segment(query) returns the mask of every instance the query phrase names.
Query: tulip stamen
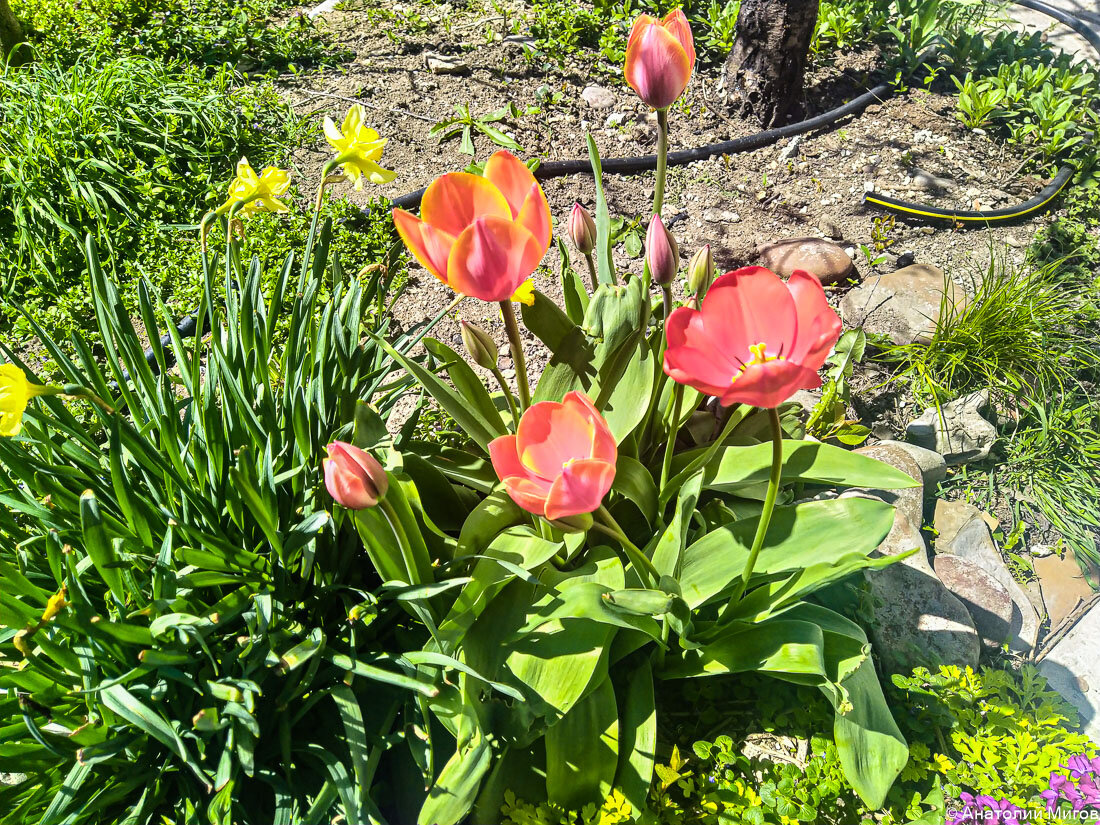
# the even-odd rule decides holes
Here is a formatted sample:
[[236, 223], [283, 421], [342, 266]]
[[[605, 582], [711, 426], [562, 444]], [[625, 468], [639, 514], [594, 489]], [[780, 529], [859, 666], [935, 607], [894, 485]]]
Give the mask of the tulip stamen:
[[735, 355], [734, 357], [740, 362], [741, 366], [731, 379], [731, 384], [744, 374], [749, 367], [764, 364], [771, 361], [780, 360], [787, 360], [782, 353], [782, 346], [780, 349], [780, 353], [775, 355], [769, 355], [766, 351], [767, 346], [766, 342], [760, 342], [748, 347], [753, 357], [747, 362], [745, 362]]

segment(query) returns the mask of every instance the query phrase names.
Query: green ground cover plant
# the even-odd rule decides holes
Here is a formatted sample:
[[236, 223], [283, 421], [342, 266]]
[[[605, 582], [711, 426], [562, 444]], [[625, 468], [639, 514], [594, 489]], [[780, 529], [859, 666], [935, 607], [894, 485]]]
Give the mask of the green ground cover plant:
[[241, 0], [230, 5], [214, 0], [155, 0], [151, 3], [119, 0], [89, 3], [78, 0], [12, 0], [12, 9], [28, 28], [27, 35], [38, 60], [70, 66], [81, 63], [91, 54], [132, 55], [205, 66], [214, 71], [227, 64], [242, 72], [263, 72], [337, 61], [340, 57], [306, 15], [296, 14], [280, 24], [273, 19], [294, 5], [281, 0]]
[[[48, 305], [80, 279], [83, 235], [94, 232], [109, 260], [124, 260], [161, 225], [187, 221], [237, 156], [265, 157], [280, 154], [309, 131], [268, 86], [243, 86], [233, 71], [225, 67], [210, 75], [192, 68], [139, 57], [99, 58], [70, 67], [45, 63], [0, 69], [0, 115], [4, 153], [1, 163], [6, 182], [0, 195], [0, 235], [8, 252], [0, 267], [0, 284], [6, 293], [36, 294]], [[64, 315], [54, 319], [64, 325]]]
[[[887, 697], [909, 739], [909, 760], [882, 810], [868, 811], [847, 782], [829, 734], [827, 705], [810, 690], [790, 685], [764, 686], [759, 677], [737, 677], [691, 686], [674, 697], [679, 706], [691, 705], [696, 718], [683, 725], [680, 742], [666, 745], [651, 792], [651, 808], [661, 825], [718, 825], [743, 822], [758, 825], [793, 825], [797, 822], [856, 825], [873, 816], [885, 823], [939, 823], [964, 792], [1008, 800], [1039, 818], [1048, 817], [1043, 792], [1049, 788], [1051, 774], [1059, 772], [1075, 756], [1095, 757], [1097, 745], [1079, 732], [1077, 714], [1029, 664], [1017, 672], [999, 668], [963, 669], [952, 667], [895, 675]], [[606, 825], [644, 821], [613, 792], [602, 804], [572, 811], [546, 804], [533, 804], [511, 795], [503, 807], [503, 825]], [[691, 729], [708, 732], [691, 741]], [[1055, 816], [1050, 821], [1073, 821]]]

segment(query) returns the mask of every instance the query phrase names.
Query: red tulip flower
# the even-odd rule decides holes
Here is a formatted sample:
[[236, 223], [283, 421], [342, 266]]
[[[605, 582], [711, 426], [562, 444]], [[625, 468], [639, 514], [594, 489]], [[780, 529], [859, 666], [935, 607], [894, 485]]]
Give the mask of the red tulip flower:
[[329, 457], [322, 462], [325, 478], [326, 487], [335, 501], [348, 509], [359, 510], [375, 506], [388, 490], [388, 478], [384, 469], [376, 459], [365, 451], [346, 442], [334, 441], [327, 446]]
[[723, 275], [712, 284], [703, 301], [701, 310], [681, 306], [671, 314], [666, 328], [667, 344], [663, 369], [674, 380], [717, 398], [723, 406], [740, 403], [761, 407], [776, 407], [798, 390], [820, 387], [821, 379], [817, 372], [841, 333], [841, 320], [828, 304], [819, 280], [802, 270], [795, 271], [787, 282], [763, 267], [747, 267]]
[[528, 168], [508, 151], [498, 151], [487, 161], [483, 176], [461, 172], [445, 174], [431, 183], [422, 197], [420, 219], [403, 209], [392, 210], [395, 225], [406, 246], [423, 266], [458, 293], [483, 300], [497, 302], [509, 300], [534, 271], [547, 251], [551, 235], [551, 215], [544, 193]]
[[644, 13], [634, 21], [627, 45], [625, 64], [625, 76], [628, 83], [645, 103], [657, 110], [666, 109], [683, 93], [691, 77], [696, 58], [690, 26], [682, 10], [676, 9], [660, 20]]
[[521, 417], [516, 435], [501, 436], [488, 445], [493, 466], [511, 498], [523, 509], [552, 521], [597, 510], [613, 482], [617, 457], [616, 442], [604, 418], [585, 395], [574, 391], [566, 394], [562, 403], [539, 402], [527, 409]]

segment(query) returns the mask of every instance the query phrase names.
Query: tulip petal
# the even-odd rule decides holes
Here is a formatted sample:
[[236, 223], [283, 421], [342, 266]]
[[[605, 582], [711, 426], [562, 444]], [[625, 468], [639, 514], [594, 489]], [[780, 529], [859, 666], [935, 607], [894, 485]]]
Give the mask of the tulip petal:
[[595, 435], [593, 424], [573, 407], [553, 402], [539, 402], [528, 409], [522, 416], [517, 432], [517, 449], [520, 461], [529, 472], [547, 479], [555, 479], [561, 472], [563, 467], [571, 460], [592, 458]]
[[427, 188], [422, 199], [420, 216], [422, 220], [437, 229], [456, 237], [477, 218], [485, 216], [494, 216], [512, 220], [512, 211], [503, 194], [492, 182], [480, 176], [462, 172], [445, 174], [433, 181]]
[[506, 150], [499, 150], [490, 156], [484, 167], [484, 178], [495, 186], [506, 200], [511, 210], [510, 217], [516, 219], [532, 187], [537, 185], [534, 176], [525, 164]]
[[536, 269], [543, 254], [536, 239], [528, 230], [509, 219], [491, 216], [478, 218], [457, 237], [450, 251], [446, 270], [448, 283], [456, 292], [482, 300], [496, 302], [509, 300], [519, 287]]
[[779, 359], [767, 362], [749, 365], [726, 390], [720, 397], [721, 402], [725, 407], [735, 403], [743, 403], [758, 407], [773, 408], [784, 402], [799, 389], [812, 389], [821, 385], [821, 379], [817, 372], [794, 362]]
[[665, 109], [682, 94], [690, 78], [692, 66], [689, 56], [675, 35], [660, 25], [651, 25], [642, 29], [638, 37], [632, 37], [628, 43], [625, 65], [625, 78], [641, 99], [654, 109]]
[[544, 192], [536, 182], [530, 189], [516, 217], [516, 222], [527, 229], [535, 237], [539, 244], [543, 255], [549, 247], [552, 231], [552, 216]]
[[617, 445], [614, 437], [609, 428], [605, 419], [585, 394], [577, 391], [570, 391], [563, 399], [563, 406], [574, 411], [588, 422], [593, 429], [594, 436], [591, 448], [591, 457], [615, 464], [617, 460]]
[[712, 284], [704, 299], [702, 310], [707, 335], [714, 340], [716, 346], [742, 362], [747, 363], [753, 359], [749, 347], [761, 342], [767, 342], [769, 355], [787, 355], [797, 338], [798, 318], [793, 297], [780, 277], [763, 267], [747, 267], [722, 275]]
[[839, 317], [828, 303], [823, 289], [818, 279], [802, 270], [795, 270], [786, 284], [794, 300], [798, 319], [798, 336], [787, 358], [814, 370], [819, 369], [823, 364], [831, 348], [839, 337], [842, 327]]
[[707, 324], [703, 312], [687, 307], [680, 307], [673, 311], [666, 326], [667, 347], [666, 354], [666, 363], [671, 363], [673, 367], [691, 373], [693, 377], [711, 386], [717, 386], [725, 389], [746, 359], [738, 361], [731, 357], [733, 347], [723, 345], [722, 336], [716, 336], [712, 324]]
[[615, 475], [615, 465], [598, 459], [584, 459], [569, 463], [553, 483], [546, 498], [545, 509], [546, 518], [553, 520], [584, 513], [590, 513], [598, 509], [604, 497], [611, 488]]
[[505, 435], [492, 440], [489, 444], [490, 459], [498, 478], [502, 480], [509, 477], [530, 477], [530, 471], [520, 462], [516, 435]]
[[635, 41], [640, 39], [647, 28], [652, 25], [660, 25], [660, 21], [656, 18], [648, 14], [640, 14], [633, 22], [628, 38], [627, 51], [629, 52], [631, 44]]
[[661, 22], [661, 26], [670, 32], [677, 40], [688, 56], [691, 69], [693, 69], [696, 61], [696, 53], [694, 48], [693, 37], [688, 19], [682, 10], [678, 8], [666, 15]]
[[455, 241], [454, 237], [428, 224], [405, 210], [393, 209], [393, 218], [396, 229], [406, 246], [427, 270], [444, 283], [448, 283], [447, 274], [447, 265], [448, 257]]
[[544, 516], [548, 495], [552, 486], [550, 482], [542, 479], [533, 480], [529, 478], [512, 476], [503, 480], [504, 487], [514, 502], [523, 509], [536, 515]]

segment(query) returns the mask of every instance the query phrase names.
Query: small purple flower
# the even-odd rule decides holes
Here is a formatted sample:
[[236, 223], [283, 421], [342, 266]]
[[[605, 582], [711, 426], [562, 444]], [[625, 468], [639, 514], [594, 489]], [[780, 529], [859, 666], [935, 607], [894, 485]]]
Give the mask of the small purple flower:
[[1100, 807], [1100, 790], [1097, 786], [1095, 778], [1089, 773], [1081, 776], [1078, 783], [1078, 791], [1082, 799], [1082, 806], [1086, 805], [1095, 808]]

